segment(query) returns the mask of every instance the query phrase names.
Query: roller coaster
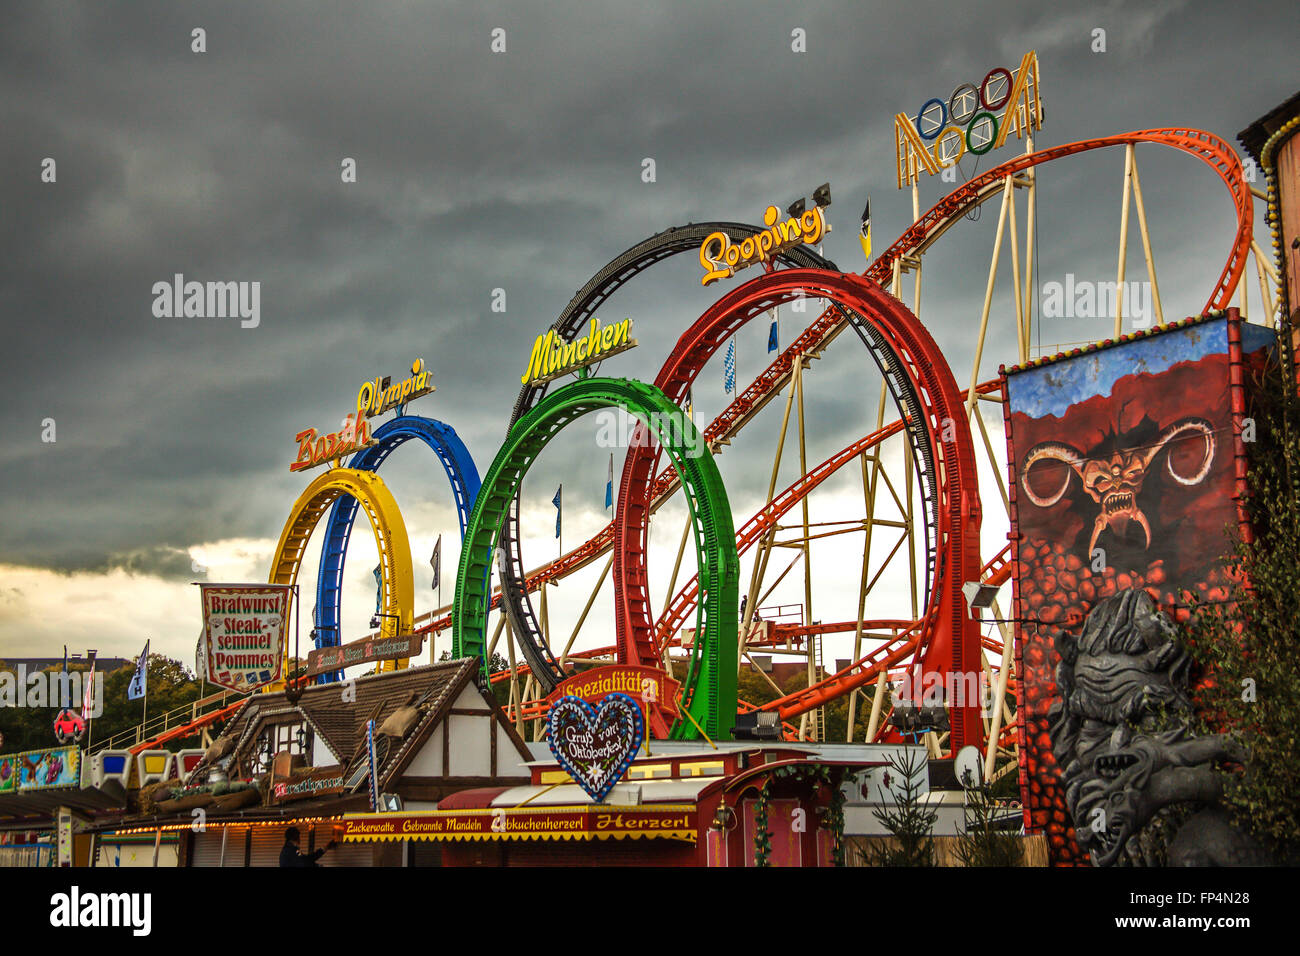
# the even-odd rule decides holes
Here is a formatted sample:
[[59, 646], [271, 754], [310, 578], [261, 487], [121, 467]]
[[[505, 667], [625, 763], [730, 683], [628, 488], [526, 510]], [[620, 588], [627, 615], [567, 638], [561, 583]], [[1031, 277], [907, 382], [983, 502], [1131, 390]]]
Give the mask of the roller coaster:
[[[675, 650], [685, 670], [680, 705], [690, 720], [675, 719], [663, 703], [647, 714], [654, 736], [728, 738], [737, 713], [760, 710], [778, 715], [787, 738], [819, 739], [821, 708], [848, 695], [850, 739], [857, 704], [870, 705], [867, 739], [898, 739], [884, 703], [886, 680], [905, 674], [987, 673], [999, 691], [991, 716], [972, 701], [950, 707], [948, 725], [925, 739], [935, 755], [975, 744], [987, 751], [987, 775], [1013, 762], [1022, 731], [1004, 698], [1014, 686], [1010, 633], [1003, 622], [989, 635], [968, 609], [963, 584], [1001, 585], [1013, 572], [1009, 547], [983, 558], [979, 536], [984, 517], [977, 470], [981, 444], [1006, 507], [1003, 468], [976, 405], [1000, 401], [998, 383], [979, 379], [1005, 225], [1009, 215], [1018, 360], [1028, 360], [1036, 167], [1095, 150], [1122, 148], [1127, 154], [1121, 264], [1126, 250], [1129, 180], [1133, 182], [1148, 269], [1155, 276], [1136, 171], [1135, 146], [1159, 145], [1196, 158], [1211, 168], [1229, 190], [1237, 223], [1223, 268], [1205, 300], [1204, 311], [1226, 308], [1240, 291], [1249, 255], [1255, 253], [1265, 313], [1273, 310], [1262, 280], [1268, 266], [1253, 239], [1253, 198], [1234, 147], [1212, 134], [1190, 129], [1152, 129], [1034, 150], [1031, 136], [1025, 152], [960, 185], [923, 214], [914, 202], [914, 223], [860, 274], [845, 273], [811, 247], [795, 246], [770, 257], [761, 275], [726, 292], [681, 334], [651, 384], [587, 376], [549, 391], [547, 382], [523, 386], [511, 412], [505, 441], [479, 483], [479, 471], [452, 428], [440, 422], [400, 414], [375, 432], [376, 444], [315, 479], [295, 502], [279, 540], [270, 581], [293, 584], [311, 531], [331, 504], [317, 584], [316, 644], [339, 643], [341, 590], [347, 546], [358, 509], [367, 515], [380, 553], [384, 636], [412, 631], [432, 638], [451, 630], [453, 654], [491, 660], [503, 627], [512, 643], [510, 667], [485, 676], [512, 684], [510, 713], [520, 728], [544, 715], [545, 698], [575, 665], [572, 648], [596, 596], [594, 591], [571, 637], [558, 653], [529, 596], [610, 554], [595, 589], [613, 575], [614, 644], [581, 651], [583, 660], [666, 668]], [[519, 489], [528, 467], [560, 430], [593, 408], [623, 407], [651, 429], [658, 417], [680, 411], [701, 371], [742, 326], [769, 311], [806, 298], [825, 299], [828, 306], [697, 435], [711, 453], [693, 458], [668, 434], [629, 443], [617, 489], [614, 521], [555, 560], [527, 571], [521, 548]], [[798, 479], [777, 491], [775, 464], [765, 504], [737, 527], [714, 457], [783, 390], [788, 390], [781, 442], [798, 392], [802, 425], [802, 375], [845, 329], [851, 328], [882, 376], [875, 428], [818, 465], [802, 462]], [[807, 512], [809, 494], [854, 461], [861, 466], [867, 517], [856, 525], [866, 532], [857, 619], [847, 621], [757, 621], [767, 570], [782, 518], [801, 507], [804, 557], [812, 539]], [[453, 604], [413, 619], [410, 549], [402, 519], [377, 470], [397, 446], [419, 438], [435, 453], [449, 478], [463, 541]], [[969, 387], [962, 390], [937, 340], [919, 317], [922, 257], [972, 210], [1000, 196], [1001, 209]], [[740, 222], [711, 222], [666, 229], [633, 246], [602, 268], [574, 296], [550, 328], [568, 342], [617, 291], [658, 263], [699, 249], [705, 237], [720, 231], [737, 244], [763, 230]], [[651, 609], [648, 572], [649, 518], [681, 489], [689, 515], [676, 562], [693, 539], [699, 572], [678, 587], [675, 567], [660, 614]], [[913, 588], [912, 617], [866, 618], [867, 594], [885, 569], [868, 574], [872, 528], [903, 526], [891, 557], [905, 545]], [[736, 699], [736, 671], [751, 650], [800, 648], [808, 663], [807, 685], [757, 706]], [[846, 666], [829, 671], [818, 660], [822, 635], [853, 633], [855, 653]], [[906, 445], [903, 480], [891, 480], [882, 462], [881, 447], [897, 435]], [[1016, 228], [1015, 192], [1029, 189], [1022, 263]], [[884, 521], [872, 511], [883, 488], [905, 519]], [[749, 586], [740, 587], [740, 557], [755, 554]], [[902, 278], [911, 272], [915, 282], [911, 306], [903, 303]], [[487, 627], [492, 610], [501, 610], [494, 634]], [[887, 401], [898, 417], [885, 421]]]

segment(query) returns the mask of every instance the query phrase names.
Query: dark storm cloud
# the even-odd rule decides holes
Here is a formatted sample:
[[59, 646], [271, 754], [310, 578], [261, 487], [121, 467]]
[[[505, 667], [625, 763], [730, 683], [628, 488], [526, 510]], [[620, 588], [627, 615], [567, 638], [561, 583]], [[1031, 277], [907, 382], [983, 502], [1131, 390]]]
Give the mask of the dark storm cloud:
[[[116, 567], [175, 578], [189, 575], [187, 546], [223, 537], [276, 535], [303, 481], [286, 470], [299, 428], [335, 426], [363, 378], [398, 373], [414, 354], [428, 359], [440, 390], [420, 410], [452, 422], [484, 470], [500, 442], [530, 345], [589, 276], [625, 248], [670, 225], [712, 219], [756, 220], [768, 201], [784, 204], [829, 178], [836, 196], [826, 254], [857, 271], [856, 214], [870, 189], [878, 250], [910, 221], [910, 195], [893, 189], [892, 116], [1037, 46], [1049, 116], [1039, 145], [1161, 124], [1201, 126], [1227, 138], [1294, 90], [1287, 59], [1297, 37], [1287, 5], [1105, 4], [1062, 12], [1050, 6], [909, 4], [878, 9], [850, 1], [803, 5], [518, 3], [478, 4], [88, 4], [9, 11], [0, 41], [1, 305], [5, 335], [0, 461], [5, 481], [0, 560], [75, 571]], [[1219, 185], [1191, 162], [1141, 154], [1168, 316], [1199, 310], [1231, 231]], [[1114, 269], [1119, 153], [1042, 172], [1042, 273], [1108, 276]], [[990, 203], [959, 241], [927, 258], [923, 314], [966, 383], [997, 209]], [[604, 370], [651, 379], [676, 336], [715, 296], [686, 261], [641, 278], [610, 307], [635, 316], [642, 347]], [[809, 379], [810, 463], [870, 430], [879, 383], [848, 358], [823, 365]], [[261, 282], [261, 325], [242, 330], [237, 319], [155, 319], [151, 287], [178, 272], [188, 279]], [[722, 465], [735, 501], [766, 490], [769, 447], [756, 438], [728, 447]], [[528, 485], [548, 489], [578, 470], [602, 488], [606, 453], [587, 442], [584, 452], [544, 458]], [[999, 298], [981, 377], [1010, 359], [1006, 294]], [[743, 339], [745, 380], [761, 367], [762, 331]], [[700, 383], [713, 412], [720, 408], [720, 358]], [[39, 182], [40, 161], [58, 160], [58, 184]], [[1090, 53], [1090, 30], [1107, 29], [1108, 53]], [[340, 182], [342, 158], [357, 159], [358, 183]], [[790, 31], [807, 30], [808, 54], [790, 52]], [[207, 29], [207, 53], [190, 52], [190, 30]], [[490, 53], [491, 29], [507, 30], [507, 53]], [[1091, 335], [1064, 325], [1043, 331], [1065, 341]], [[642, 158], [656, 159], [658, 182], [640, 182]], [[505, 288], [509, 312], [491, 313], [490, 295]], [[57, 420], [57, 442], [41, 442], [42, 419]], [[922, 183], [923, 207], [951, 187]]]

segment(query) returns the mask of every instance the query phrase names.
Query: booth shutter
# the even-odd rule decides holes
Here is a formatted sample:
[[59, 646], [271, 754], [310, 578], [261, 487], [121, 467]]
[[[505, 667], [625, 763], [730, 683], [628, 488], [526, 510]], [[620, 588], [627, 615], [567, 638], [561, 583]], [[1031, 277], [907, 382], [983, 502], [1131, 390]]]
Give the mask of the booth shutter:
[[[372, 843], [340, 843], [323, 855], [317, 863], [322, 867], [374, 867], [374, 854], [378, 844]], [[325, 841], [318, 844], [318, 848], [325, 845], [328, 840], [327, 836]]]
[[[324, 853], [316, 865], [323, 867], [373, 867], [375, 850], [382, 844], [374, 843], [344, 843], [340, 840], [336, 846]], [[342, 827], [335, 828], [332, 823], [315, 824], [311, 835], [312, 845], [316, 850], [325, 847], [331, 839], [340, 835]], [[307, 848], [307, 830], [303, 827], [304, 853]]]
[[280, 854], [284, 844], [284, 834], [286, 827], [258, 827], [253, 829], [250, 863], [251, 867], [278, 867]]
[[[221, 857], [222, 833], [219, 828], [207, 832], [196, 834], [190, 865], [196, 867], [218, 867]], [[246, 830], [230, 828], [225, 863], [225, 867], [243, 867], [244, 861]]]

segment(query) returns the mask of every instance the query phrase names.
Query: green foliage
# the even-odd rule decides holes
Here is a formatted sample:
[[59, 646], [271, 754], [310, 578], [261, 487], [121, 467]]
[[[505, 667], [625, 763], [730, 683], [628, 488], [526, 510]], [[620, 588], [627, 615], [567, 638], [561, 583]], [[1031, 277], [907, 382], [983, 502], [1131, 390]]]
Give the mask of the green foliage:
[[[1196, 707], [1202, 719], [1201, 732], [1228, 732], [1244, 747], [1245, 767], [1228, 767], [1224, 802], [1237, 823], [1283, 859], [1300, 852], [1300, 676], [1294, 657], [1300, 642], [1300, 406], [1287, 364], [1271, 368], [1257, 395], [1256, 443], [1246, 445], [1250, 458], [1248, 511], [1256, 537], [1248, 543], [1232, 532], [1232, 564], [1248, 585], [1230, 583], [1227, 603], [1191, 598], [1192, 616], [1184, 631], [1188, 650], [1208, 679], [1196, 689]], [[1289, 323], [1284, 323], [1282, 334], [1289, 341]]]
[[[193, 702], [203, 695], [202, 686], [181, 662], [158, 654], [151, 654], [147, 666], [148, 714], [158, 715]], [[90, 745], [134, 728], [140, 724], [143, 709], [141, 700], [127, 701], [126, 692], [135, 667], [129, 666], [107, 674], [104, 679], [104, 711], [92, 721]], [[4, 734], [3, 752], [9, 753], [50, 747], [56, 744], [52, 726], [59, 707], [37, 708], [0, 708], [0, 733]], [[191, 737], [168, 742], [167, 749], [177, 750], [194, 744], [197, 733]], [[62, 667], [47, 668], [46, 673], [57, 673]], [[85, 666], [72, 665], [70, 670], [87, 670]]]
[[1010, 867], [1023, 865], [1023, 842], [1018, 833], [996, 829], [993, 823], [1000, 803], [993, 793], [993, 785], [981, 785], [965, 790], [964, 831], [957, 842], [956, 855], [965, 867]]
[[776, 700], [779, 696], [765, 677], [749, 666], [741, 666], [737, 681], [737, 690], [739, 698], [757, 706]]
[[771, 786], [770, 776], [764, 783], [755, 805], [755, 835], [754, 840], [755, 850], [754, 867], [769, 867], [772, 846], [769, 825], [769, 813]]
[[936, 865], [933, 829], [938, 817], [937, 812], [929, 809], [922, 802], [922, 787], [917, 778], [923, 766], [922, 756], [914, 750], [907, 750], [902, 757], [890, 756], [887, 761], [890, 768], [902, 778], [901, 796], [891, 797], [893, 803], [873, 810], [873, 815], [894, 839], [872, 839], [865, 842], [865, 855], [872, 866], [912, 867], [932, 867]]
[[[829, 702], [824, 709], [825, 717], [824, 740], [828, 742], [844, 742], [847, 738], [846, 734], [848, 718], [850, 695], [842, 695]], [[867, 688], [858, 701], [854, 723], [853, 741], [864, 741], [871, 710], [871, 698], [874, 693], [874, 688]]]

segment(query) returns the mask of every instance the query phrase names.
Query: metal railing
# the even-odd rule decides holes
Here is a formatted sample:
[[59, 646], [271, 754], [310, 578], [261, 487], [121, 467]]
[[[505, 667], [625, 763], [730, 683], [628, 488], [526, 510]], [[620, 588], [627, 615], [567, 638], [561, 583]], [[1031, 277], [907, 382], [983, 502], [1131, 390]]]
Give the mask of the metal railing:
[[107, 749], [120, 749], [133, 747], [175, 729], [197, 721], [202, 717], [231, 704], [247, 695], [240, 692], [226, 690], [163, 713], [149, 716], [145, 722], [101, 740], [94, 741], [86, 752], [91, 753]]

